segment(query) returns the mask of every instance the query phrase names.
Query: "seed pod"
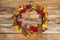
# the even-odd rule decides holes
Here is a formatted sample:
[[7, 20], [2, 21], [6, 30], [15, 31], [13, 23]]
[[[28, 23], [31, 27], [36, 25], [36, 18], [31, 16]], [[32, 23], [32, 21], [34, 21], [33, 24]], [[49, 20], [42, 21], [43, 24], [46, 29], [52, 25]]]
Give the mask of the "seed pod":
[[16, 17], [14, 16], [11, 18], [14, 20], [16, 20]]
[[47, 18], [46, 20], [44, 20], [45, 23], [49, 23], [48, 22]]

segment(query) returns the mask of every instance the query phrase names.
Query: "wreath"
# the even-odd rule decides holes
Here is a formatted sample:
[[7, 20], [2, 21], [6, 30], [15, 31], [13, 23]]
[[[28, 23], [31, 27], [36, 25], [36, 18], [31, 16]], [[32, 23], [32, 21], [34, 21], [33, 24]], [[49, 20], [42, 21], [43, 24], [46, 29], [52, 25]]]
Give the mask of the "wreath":
[[46, 12], [46, 8], [35, 4], [33, 6], [30, 4], [26, 4], [22, 6], [19, 6], [18, 11], [18, 12], [13, 15], [12, 18], [14, 21], [14, 30], [18, 30], [20, 32], [18, 33], [23, 33], [24, 35], [28, 35], [37, 34], [41, 33], [47, 30], [47, 26], [48, 20], [47, 21], [48, 13]]

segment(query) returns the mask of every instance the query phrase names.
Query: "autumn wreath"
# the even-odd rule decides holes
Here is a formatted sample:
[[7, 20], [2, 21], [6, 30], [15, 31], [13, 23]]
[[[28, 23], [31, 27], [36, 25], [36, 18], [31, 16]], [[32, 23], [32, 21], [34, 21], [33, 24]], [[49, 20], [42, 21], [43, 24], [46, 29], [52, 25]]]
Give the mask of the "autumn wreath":
[[17, 14], [16, 12], [12, 18], [14, 20], [14, 24], [15, 28], [13, 29], [19, 30], [19, 33], [22, 33], [26, 35], [29, 34], [27, 35], [31, 35], [35, 33], [37, 34], [43, 32], [47, 30], [47, 26], [48, 20], [47, 21], [48, 13], [46, 12], [46, 8], [38, 5], [36, 4], [30, 5], [32, 4], [25, 4], [21, 6], [19, 6]]

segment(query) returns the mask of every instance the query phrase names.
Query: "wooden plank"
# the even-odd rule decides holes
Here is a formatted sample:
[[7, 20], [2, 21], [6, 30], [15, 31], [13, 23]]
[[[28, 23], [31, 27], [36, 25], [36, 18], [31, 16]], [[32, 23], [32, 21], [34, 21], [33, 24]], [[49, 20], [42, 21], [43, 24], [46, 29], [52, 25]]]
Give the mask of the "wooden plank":
[[[23, 2], [19, 1], [1, 1], [0, 5], [3, 6], [13, 7], [17, 7], [21, 4], [23, 4]], [[58, 2], [49, 2], [51, 1], [47, 2], [40, 2], [39, 0], [38, 4], [43, 6], [60, 6], [59, 4], [60, 4], [59, 0]]]
[[[56, 29], [58, 29], [60, 27], [60, 24], [59, 25], [56, 25], [55, 23], [51, 23], [49, 24], [49, 29], [45, 32], [42, 34], [37, 36], [34, 36], [34, 37], [28, 37], [26, 38], [26, 37], [19, 34], [16, 34], [16, 33], [18, 33], [18, 31], [14, 31], [12, 29], [6, 29], [7, 27], [13, 27], [11, 25], [9, 26], [10, 25], [0, 26], [0, 27], [3, 27], [0, 31], [1, 33], [3, 33], [3, 34], [0, 34], [0, 40], [60, 40], [60, 31], [59, 30], [56, 31]], [[53, 6], [54, 7], [54, 6], [60, 7], [60, 0], [36, 0], [36, 1], [40, 1], [40, 2], [46, 2], [46, 3], [40, 3], [42, 6]], [[11, 1], [11, 0], [7, 0], [7, 1], [6, 0], [0, 0], [0, 6], [6, 6], [7, 7], [7, 6], [11, 6], [11, 7], [18, 7], [20, 3], [19, 1], [16, 0], [15, 2], [13, 2], [14, 0]], [[48, 13], [49, 13], [49, 15], [60, 15], [60, 11], [59, 11], [60, 10], [59, 8], [49, 8]], [[13, 14], [13, 12], [9, 10], [8, 11], [2, 11], [0, 12], [1, 15], [1, 12], [2, 12], [3, 15], [5, 15], [5, 14]], [[24, 0], [24, 1], [27, 1], [28, 2], [29, 0]], [[4, 33], [9, 33], [9, 34], [4, 34]], [[10, 33], [15, 33], [15, 34], [10, 34]], [[19, 0], [22, 1], [23, 4], [23, 0]], [[1, 2], [1, 1], [4, 1], [4, 2]], [[53, 18], [55, 19], [55, 16]], [[8, 19], [6, 16], [6, 19]], [[5, 20], [5, 23], [7, 20]], [[53, 24], [53, 25], [50, 25], [50, 24]], [[0, 18], [1, 21], [2, 19]], [[14, 9], [13, 11], [15, 11]], [[58, 28], [56, 28], [57, 26]], [[49, 20], [51, 19], [52, 17]], [[5, 18], [2, 18], [5, 19]], [[52, 19], [52, 20], [55, 21]], [[10, 18], [9, 19], [10, 20]], [[54, 29], [52, 30], [52, 29]], [[10, 2], [9, 1], [10, 1]], [[57, 9], [57, 10], [56, 10]], [[8, 12], [9, 11], [9, 12]], [[58, 18], [59, 19], [59, 18]], [[55, 26], [54, 26], [55, 25]], [[5, 28], [6, 27], [6, 28]], [[5, 30], [4, 29], [5, 29]], [[50, 29], [51, 29], [51, 30]], [[8, 30], [8, 31], [7, 31]], [[49, 30], [50, 30], [50, 31]]]
[[[2, 23], [6, 23], [6, 24], [15, 22], [11, 19], [12, 15], [0, 15], [0, 24]], [[48, 17], [49, 23], [60, 23], [60, 15], [49, 15]]]
[[48, 36], [48, 40], [60, 40], [60, 34], [58, 33], [51, 33], [53, 34], [48, 33], [47, 36]]
[[[60, 21], [59, 21], [60, 19], [56, 17], [60, 17], [60, 14], [59, 14], [60, 13], [60, 5], [59, 5], [59, 2], [56, 2], [56, 3], [55, 2], [40, 2], [39, 4], [43, 6], [47, 6], [48, 10], [47, 10], [49, 14], [48, 20], [49, 19], [49, 24], [48, 24], [49, 26], [48, 26], [48, 30], [46, 32], [43, 32], [43, 33], [60, 33], [59, 27], [60, 25], [59, 24], [57, 25], [57, 23], [55, 23], [55, 21], [57, 21], [55, 18], [59, 19], [58, 22], [60, 22]], [[13, 14], [12, 11], [16, 11], [17, 8], [17, 9], [20, 3], [17, 4], [15, 5], [14, 3], [9, 3], [9, 5], [8, 5], [8, 2], [5, 2], [5, 3], [3, 2], [1, 3], [1, 6], [4, 6], [7, 7], [7, 5], [8, 5], [8, 8], [10, 6], [10, 7], [14, 7], [15, 6], [16, 8], [15, 9], [11, 11], [11, 10], [9, 10], [10, 8], [7, 9], [7, 12], [6, 11], [0, 11], [1, 14], [3, 14], [3, 15], [0, 15], [0, 17], [1, 19], [0, 20], [1, 20], [1, 22], [0, 22], [0, 27], [2, 28], [0, 29], [0, 33], [18, 33], [18, 31], [14, 31], [12, 30], [12, 23], [11, 24], [7, 24], [8, 22], [7, 21], [9, 17], [9, 21], [11, 17], [13, 16]], [[2, 23], [2, 19], [7, 19], [7, 20], [5, 20], [5, 24], [4, 24], [4, 20], [3, 20], [3, 23]], [[8, 14], [8, 10], [11, 12]], [[50, 25], [50, 24], [53, 24], [53, 25]], [[6, 13], [5, 15], [4, 13]], [[56, 20], [54, 21], [54, 19]], [[13, 4], [11, 5], [11, 4]], [[4, 7], [3, 7], [4, 8]], [[1, 9], [0, 9], [1, 10]], [[4, 10], [4, 9], [3, 9]], [[2, 12], [2, 13], [1, 12]], [[7, 14], [8, 14], [8, 15]], [[54, 22], [53, 21], [54, 21]], [[7, 22], [7, 23], [6, 22]], [[55, 25], [55, 26], [54, 26]]]
[[[47, 37], [49, 37], [45, 34], [38, 35], [28, 36], [26, 37], [22, 34], [0, 34], [0, 39], [3, 40], [47, 40]], [[46, 37], [45, 38], [45, 36], [46, 36]]]
[[[48, 30], [42, 33], [60, 33], [60, 24], [48, 24]], [[13, 25], [11, 24], [2, 24], [7, 27], [3, 28], [2, 26], [0, 30], [2, 34], [2, 32], [7, 33], [15, 33], [17, 32], [18, 34], [17, 30], [16, 32], [12, 29], [12, 27], [10, 29], [6, 28], [11, 26]]]
[[[2, 17], [6, 18], [9, 18], [13, 16], [14, 15], [0, 15], [0, 19], [1, 17], [4, 18]], [[57, 15], [50, 15], [47, 17], [60, 17], [59, 14]]]
[[[8, 15], [15, 14], [17, 12], [18, 8], [8, 7], [0, 7], [0, 15]], [[53, 14], [57, 14], [55, 13], [59, 14], [60, 12], [60, 7], [53, 7], [49, 6], [51, 7], [47, 7], [47, 12], [50, 14], [48, 15]]]

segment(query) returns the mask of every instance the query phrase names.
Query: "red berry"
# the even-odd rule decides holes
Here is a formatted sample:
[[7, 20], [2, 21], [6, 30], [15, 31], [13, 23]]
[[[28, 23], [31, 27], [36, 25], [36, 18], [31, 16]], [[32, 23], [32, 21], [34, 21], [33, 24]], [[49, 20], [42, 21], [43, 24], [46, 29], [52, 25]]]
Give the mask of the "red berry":
[[22, 21], [18, 21], [18, 25], [22, 25]]

